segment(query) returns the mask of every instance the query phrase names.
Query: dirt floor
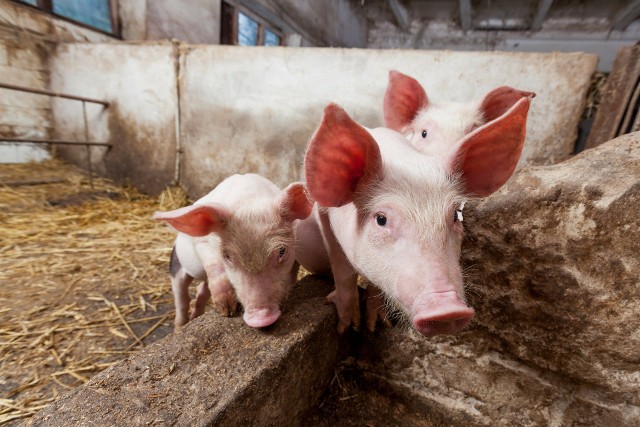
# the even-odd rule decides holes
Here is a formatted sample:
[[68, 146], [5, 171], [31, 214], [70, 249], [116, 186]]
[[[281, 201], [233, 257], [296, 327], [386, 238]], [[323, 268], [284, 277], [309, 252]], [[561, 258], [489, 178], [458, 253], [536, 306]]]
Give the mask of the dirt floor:
[[353, 357], [349, 357], [337, 366], [332, 380], [319, 407], [305, 422], [306, 425], [322, 427], [342, 426], [347, 427], [389, 427], [393, 426], [412, 427], [440, 427], [445, 425], [441, 421], [427, 413], [417, 410], [408, 402], [397, 396], [391, 396], [379, 387], [373, 386], [363, 379], [362, 373]]
[[[174, 312], [167, 267], [175, 232], [151, 219], [153, 211], [173, 209], [187, 204], [186, 196], [178, 189], [169, 189], [157, 198], [148, 197], [130, 188], [122, 188], [102, 179], [93, 179], [93, 187], [83, 172], [56, 159], [48, 162], [0, 166], [0, 425], [18, 425], [69, 390], [88, 381], [91, 376], [171, 332]], [[362, 381], [352, 357], [336, 367], [335, 375], [318, 410], [307, 419], [307, 425], [328, 426], [435, 426], [439, 424], [396, 397], [392, 397]]]
[[168, 227], [150, 220], [154, 210], [177, 208], [187, 202], [181, 191], [167, 191], [158, 198], [150, 198], [131, 189], [118, 187], [103, 179], [94, 179], [92, 187], [85, 174], [71, 166], [55, 160], [45, 162], [17, 165], [0, 165], [0, 423], [19, 423], [70, 389], [85, 382], [94, 374], [172, 331], [173, 303], [169, 282], [168, 265], [174, 234]]

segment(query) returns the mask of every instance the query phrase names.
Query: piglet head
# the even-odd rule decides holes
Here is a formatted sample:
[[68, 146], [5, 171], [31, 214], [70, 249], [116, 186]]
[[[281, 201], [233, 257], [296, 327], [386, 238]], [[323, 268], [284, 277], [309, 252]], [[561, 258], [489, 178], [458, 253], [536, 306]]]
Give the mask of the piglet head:
[[[390, 307], [410, 321], [416, 330], [426, 336], [456, 333], [469, 323], [475, 312], [465, 302], [462, 272], [459, 263], [463, 230], [462, 207], [466, 198], [473, 196], [486, 196], [497, 190], [510, 176], [518, 162], [524, 140], [525, 121], [529, 103], [528, 98], [523, 98], [492, 121], [471, 131], [443, 153], [426, 152], [408, 144], [402, 135], [390, 129], [366, 130], [353, 121], [339, 106], [331, 105], [326, 108], [322, 123], [312, 138], [305, 159], [305, 169], [310, 195], [322, 206], [329, 208], [331, 223], [343, 251], [357, 271], [382, 290]], [[487, 102], [487, 110], [499, 114], [509, 102]]]
[[[424, 89], [418, 81], [397, 71], [390, 71], [389, 82], [384, 101], [384, 110], [385, 126], [403, 133], [417, 149], [423, 152], [443, 156], [450, 156], [456, 149], [456, 143], [483, 126], [519, 134], [524, 133], [526, 118], [531, 98], [535, 97], [534, 93], [503, 86], [490, 91], [480, 102], [463, 103], [434, 103], [428, 98]], [[490, 140], [489, 135], [485, 133], [485, 140]], [[505, 121], [510, 125], [505, 127]]]
[[462, 200], [457, 181], [449, 179], [449, 175], [442, 165], [411, 147], [401, 134], [387, 129], [366, 130], [355, 122], [337, 105], [329, 105], [325, 110], [323, 121], [311, 140], [305, 159], [305, 171], [310, 194], [322, 206], [328, 208], [332, 226], [343, 251], [357, 271], [382, 290], [388, 306], [410, 322], [422, 335], [452, 334], [463, 328], [473, 316], [473, 310], [465, 304], [462, 277], [458, 261], [462, 234], [461, 216], [456, 216]]
[[277, 321], [281, 314], [281, 306], [296, 278], [295, 255], [294, 221], [306, 218], [311, 212], [312, 204], [307, 197], [303, 183], [292, 183], [275, 197], [266, 197], [256, 200], [247, 200], [245, 204], [232, 208], [221, 204], [195, 205], [168, 212], [157, 212], [153, 218], [167, 221], [176, 230], [197, 238], [194, 245], [209, 245], [212, 251], [219, 251], [218, 280], [228, 280], [235, 291], [238, 299], [244, 308], [243, 320], [250, 326], [258, 328], [268, 326]]

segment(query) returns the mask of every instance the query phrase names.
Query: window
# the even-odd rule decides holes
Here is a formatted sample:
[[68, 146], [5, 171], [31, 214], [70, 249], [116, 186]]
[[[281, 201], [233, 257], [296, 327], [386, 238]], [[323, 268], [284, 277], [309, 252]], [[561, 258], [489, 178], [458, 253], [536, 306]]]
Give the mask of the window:
[[54, 15], [111, 35], [118, 33], [113, 16], [117, 15], [113, 13], [111, 0], [18, 0], [16, 1], [30, 5]]
[[269, 22], [235, 3], [223, 1], [222, 8], [221, 43], [225, 44], [245, 46], [278, 46], [283, 44], [282, 32]]

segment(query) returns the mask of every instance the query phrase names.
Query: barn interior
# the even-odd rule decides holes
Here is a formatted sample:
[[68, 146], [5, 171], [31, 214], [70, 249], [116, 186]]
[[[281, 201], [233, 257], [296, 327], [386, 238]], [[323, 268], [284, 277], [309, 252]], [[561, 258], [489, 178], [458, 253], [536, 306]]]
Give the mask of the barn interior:
[[[640, 421], [640, 264], [639, 221], [635, 213], [640, 190], [640, 0], [534, 0], [319, 0], [311, 2], [288, 0], [0, 0], [0, 207], [0, 424], [64, 425], [143, 424], [218, 425], [638, 425]], [[301, 274], [278, 323], [264, 330], [247, 328], [241, 317], [223, 318], [210, 309], [178, 332], [173, 332], [174, 305], [167, 270], [175, 232], [151, 219], [154, 211], [185, 207], [234, 173], [260, 173], [281, 187], [302, 179], [304, 153], [328, 103], [337, 103], [368, 129], [383, 126], [383, 100], [391, 69], [418, 79], [433, 101], [476, 102], [494, 88], [505, 85], [533, 92], [523, 153], [513, 178], [498, 193], [467, 206], [462, 257], [469, 303], [476, 312], [473, 322], [458, 335], [427, 338], [401, 325], [337, 334], [335, 309], [323, 301], [334, 285], [330, 278]]]

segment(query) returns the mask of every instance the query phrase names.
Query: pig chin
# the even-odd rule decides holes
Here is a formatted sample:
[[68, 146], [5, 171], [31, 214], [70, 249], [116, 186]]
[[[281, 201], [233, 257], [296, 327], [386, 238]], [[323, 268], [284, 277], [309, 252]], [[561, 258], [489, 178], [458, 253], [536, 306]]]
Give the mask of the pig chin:
[[412, 306], [411, 310], [413, 327], [421, 334], [429, 337], [439, 335], [452, 335], [463, 329], [471, 320], [474, 314], [474, 310], [466, 305], [455, 290], [450, 291], [423, 293], [418, 296]]
[[281, 310], [278, 308], [247, 308], [244, 313], [243, 318], [244, 322], [249, 326], [255, 328], [261, 328], [269, 326], [276, 322], [279, 318], [281, 314]]

